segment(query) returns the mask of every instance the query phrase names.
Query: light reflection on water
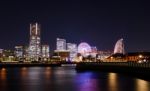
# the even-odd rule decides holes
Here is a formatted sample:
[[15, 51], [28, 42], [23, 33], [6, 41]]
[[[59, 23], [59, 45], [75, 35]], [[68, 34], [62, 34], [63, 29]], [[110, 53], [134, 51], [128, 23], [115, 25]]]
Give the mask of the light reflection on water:
[[24, 78], [28, 76], [27, 74], [28, 72], [26, 67], [22, 67], [21, 70], [21, 78]]
[[50, 79], [51, 73], [51, 67], [46, 67], [45, 71], [44, 74], [45, 72], [45, 77], [46, 79]]
[[[5, 91], [7, 88], [7, 80], [6, 82], [7, 78], [7, 70], [5, 68], [1, 68], [0, 71], [0, 89], [1, 87], [0, 91]], [[3, 88], [1, 88], [2, 85]]]
[[86, 72], [76, 72], [75, 68], [69, 67], [27, 67], [23, 67], [21, 68], [0, 68], [0, 91], [150, 91], [150, 82], [143, 80], [127, 76], [116, 74], [118, 73], [110, 73], [94, 72], [90, 71]]
[[150, 83], [147, 82], [147, 81], [139, 79], [136, 79], [135, 82], [135, 86], [137, 91], [150, 91]]
[[117, 76], [118, 78], [117, 73], [108, 73], [108, 87], [109, 91], [119, 91], [118, 88], [119, 90], [118, 84], [118, 80]]
[[92, 79], [93, 73], [91, 72], [87, 72], [83, 73], [82, 75], [82, 73], [78, 75], [77, 79], [77, 83], [78, 89], [80, 91], [99, 91], [98, 82], [96, 79]]
[[6, 79], [6, 69], [4, 68], [3, 67], [0, 71], [1, 75], [0, 73], [0, 79], [5, 81]]

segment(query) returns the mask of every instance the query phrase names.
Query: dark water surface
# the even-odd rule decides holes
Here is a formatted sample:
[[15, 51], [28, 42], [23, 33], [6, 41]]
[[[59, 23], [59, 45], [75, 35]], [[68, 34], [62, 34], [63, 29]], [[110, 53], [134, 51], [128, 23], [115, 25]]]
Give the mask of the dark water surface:
[[131, 76], [122, 75], [115, 73], [106, 73], [87, 71], [89, 72], [76, 72], [76, 70], [72, 67], [27, 67], [23, 67], [21, 68], [0, 68], [0, 91], [150, 91], [150, 82], [141, 79], [130, 77]]

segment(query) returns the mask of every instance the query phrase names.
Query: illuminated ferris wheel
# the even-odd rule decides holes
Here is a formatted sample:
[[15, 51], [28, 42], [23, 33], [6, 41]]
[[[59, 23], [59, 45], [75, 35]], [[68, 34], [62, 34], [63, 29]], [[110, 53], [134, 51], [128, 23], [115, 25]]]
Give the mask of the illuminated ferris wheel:
[[91, 51], [91, 47], [88, 43], [84, 42], [83, 42], [79, 44], [78, 49], [78, 53], [79, 53], [83, 56], [85, 57], [89, 55], [90, 55]]

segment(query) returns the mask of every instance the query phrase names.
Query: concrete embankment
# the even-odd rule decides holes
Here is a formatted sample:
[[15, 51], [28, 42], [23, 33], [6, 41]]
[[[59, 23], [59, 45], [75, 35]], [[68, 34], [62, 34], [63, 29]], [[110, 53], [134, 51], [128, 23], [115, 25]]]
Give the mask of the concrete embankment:
[[35, 66], [42, 67], [46, 67], [48, 66], [53, 67], [57, 67], [62, 65], [59, 63], [54, 64], [50, 63], [0, 63], [0, 68], [5, 67], [37, 67]]
[[150, 80], [150, 63], [140, 63], [142, 64], [138, 63], [129, 63], [123, 62], [125, 63], [119, 62], [121, 63], [81, 63], [77, 64], [76, 69], [78, 71], [90, 71], [88, 70], [92, 71], [107, 72], [114, 72], [124, 74], [130, 75], [142, 78], [149, 80]]
[[5, 67], [32, 67], [36, 66], [41, 67], [48, 67], [46, 66], [54, 67], [67, 66], [76, 66], [76, 63], [69, 62], [65, 62], [61, 61], [63, 62], [52, 62], [46, 63], [34, 62], [36, 63], [32, 62], [21, 62], [23, 63], [15, 62], [1, 62], [0, 64], [0, 68]]

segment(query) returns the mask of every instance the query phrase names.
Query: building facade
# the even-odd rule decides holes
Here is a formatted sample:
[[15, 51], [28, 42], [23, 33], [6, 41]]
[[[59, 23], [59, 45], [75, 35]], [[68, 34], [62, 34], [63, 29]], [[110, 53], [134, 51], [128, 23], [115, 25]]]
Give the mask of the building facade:
[[33, 24], [30, 24], [30, 36], [29, 45], [28, 56], [31, 62], [32, 61], [38, 61], [41, 56], [41, 32], [40, 34], [41, 30], [40, 25], [37, 23]]
[[125, 54], [124, 44], [123, 39], [124, 38], [122, 38], [118, 40], [115, 45], [114, 50], [114, 54], [120, 53], [121, 54]]
[[42, 45], [42, 58], [49, 58], [50, 56], [50, 50], [49, 45]]
[[96, 46], [92, 46], [91, 49], [91, 56], [95, 58], [97, 54], [97, 47]]
[[78, 51], [77, 46], [77, 44], [71, 43], [67, 43], [67, 50], [71, 51], [70, 52], [70, 60], [72, 60], [77, 54], [77, 49]]
[[56, 50], [54, 50], [55, 55], [56, 54], [60, 61], [67, 61], [70, 53], [67, 49], [66, 46], [66, 40], [65, 39], [57, 38], [56, 41]]
[[15, 57], [18, 58], [23, 58], [23, 46], [15, 46]]
[[3, 59], [3, 49], [0, 49], [0, 63]]
[[57, 38], [56, 43], [56, 49], [57, 51], [61, 51], [66, 50], [66, 40], [64, 39]]

